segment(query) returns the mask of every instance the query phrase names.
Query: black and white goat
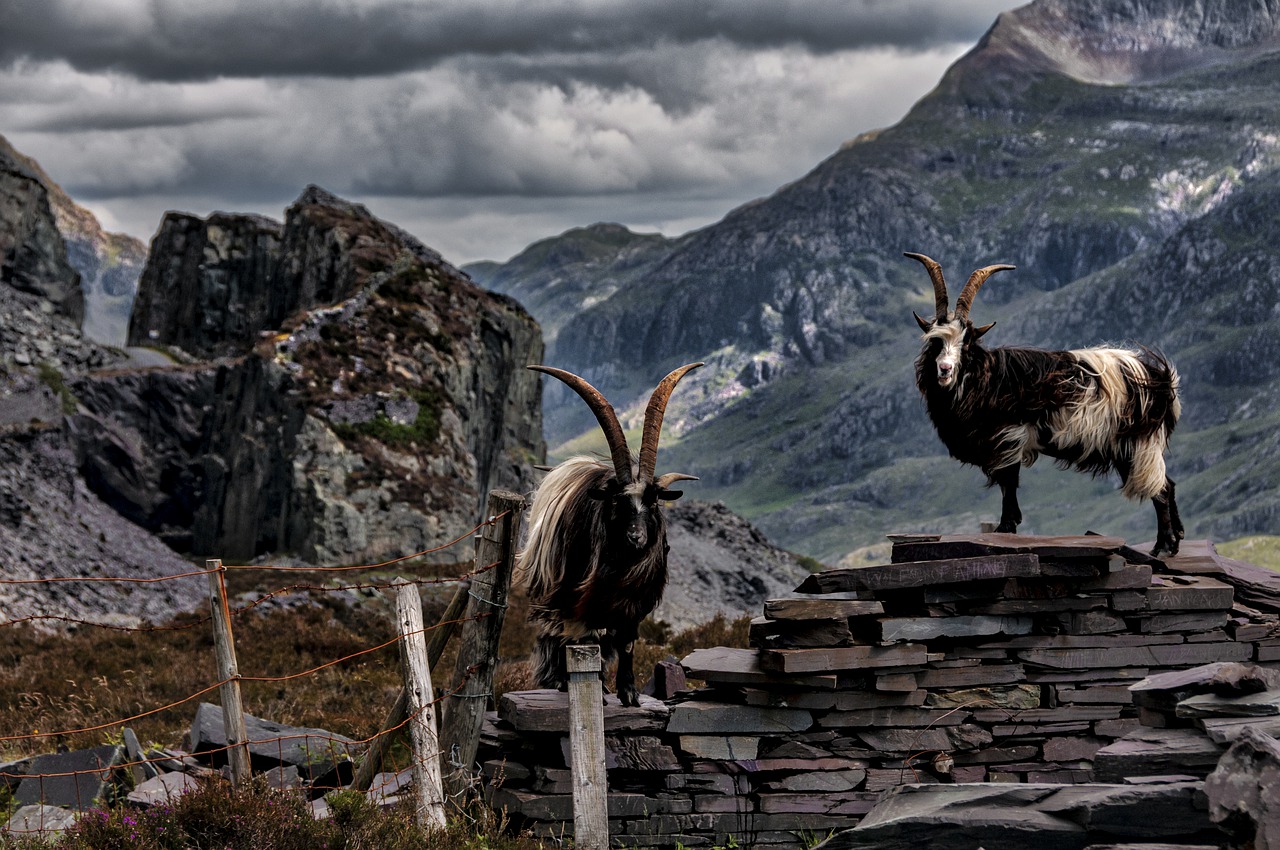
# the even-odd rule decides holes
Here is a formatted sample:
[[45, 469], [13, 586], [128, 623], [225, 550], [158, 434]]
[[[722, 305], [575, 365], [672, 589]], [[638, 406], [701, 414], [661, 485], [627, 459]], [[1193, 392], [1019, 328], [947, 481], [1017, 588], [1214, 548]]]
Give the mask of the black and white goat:
[[658, 440], [667, 403], [679, 380], [702, 363], [692, 363], [670, 372], [652, 393], [645, 412], [639, 456], [635, 466], [622, 428], [610, 403], [584, 379], [566, 371], [543, 366], [529, 368], [558, 378], [579, 394], [593, 411], [606, 437], [612, 464], [588, 457], [572, 457], [551, 470], [538, 489], [530, 507], [530, 530], [518, 562], [528, 588], [537, 639], [534, 655], [534, 677], [538, 687], [563, 689], [567, 684], [564, 649], [570, 643], [598, 642], [606, 665], [617, 656], [616, 691], [623, 705], [638, 706], [632, 654], [640, 623], [659, 604], [668, 578], [666, 525], [658, 502], [677, 500], [683, 492], [669, 488], [678, 480], [698, 480], [690, 475], [671, 473], [655, 477]]
[[1121, 478], [1123, 495], [1137, 499], [1151, 498], [1156, 509], [1158, 529], [1153, 555], [1177, 552], [1184, 532], [1175, 501], [1175, 483], [1166, 474], [1164, 453], [1181, 411], [1178, 373], [1163, 356], [1147, 348], [1130, 349], [1099, 347], [1059, 352], [1017, 347], [986, 349], [978, 341], [993, 325], [975, 327], [968, 316], [976, 293], [992, 273], [1015, 268], [1009, 265], [991, 265], [973, 272], [957, 300], [954, 313], [948, 314], [948, 297], [940, 265], [922, 254], [905, 254], [925, 265], [934, 286], [936, 315], [932, 322], [913, 314], [924, 334], [924, 346], [916, 362], [916, 381], [937, 432], [954, 459], [979, 467], [1003, 492], [999, 532], [1014, 533], [1022, 519], [1016, 495], [1020, 466], [1030, 466], [1041, 453], [1055, 459], [1060, 466], [1099, 475], [1115, 470]]

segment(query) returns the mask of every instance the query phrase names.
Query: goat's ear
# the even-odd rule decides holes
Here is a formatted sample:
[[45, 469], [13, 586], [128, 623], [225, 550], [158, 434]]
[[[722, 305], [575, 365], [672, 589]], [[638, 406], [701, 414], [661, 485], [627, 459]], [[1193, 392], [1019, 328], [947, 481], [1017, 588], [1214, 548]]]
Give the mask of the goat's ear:
[[929, 322], [923, 319], [913, 311], [912, 314], [922, 331], [928, 333], [932, 328], [932, 323]]
[[677, 500], [683, 496], [684, 492], [681, 490], [659, 489], [657, 492], [657, 499], [660, 501], [672, 502]]
[[984, 326], [973, 328], [973, 340], [979, 339], [995, 326], [996, 322], [993, 322]]

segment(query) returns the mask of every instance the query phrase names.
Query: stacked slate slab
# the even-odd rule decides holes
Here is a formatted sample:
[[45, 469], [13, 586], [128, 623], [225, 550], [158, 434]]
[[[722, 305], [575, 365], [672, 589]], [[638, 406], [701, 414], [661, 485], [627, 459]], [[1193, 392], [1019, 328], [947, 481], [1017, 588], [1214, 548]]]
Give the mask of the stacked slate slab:
[[[896, 538], [890, 564], [831, 569], [808, 577], [791, 597], [769, 601], [751, 627], [751, 649], [701, 649], [682, 660], [686, 675], [706, 686], [631, 711], [606, 701], [611, 832], [615, 846], [706, 846], [732, 838], [745, 845], [794, 847], [857, 824], [904, 786], [1015, 783], [1038, 788], [1126, 779], [1126, 767], [1097, 756], [1131, 733], [1148, 735], [1180, 727], [1129, 689], [1137, 683], [1209, 664], [1231, 662], [1269, 667], [1280, 655], [1280, 576], [1219, 557], [1207, 541], [1186, 541], [1179, 557], [1156, 560], [1118, 539], [1092, 535], [1045, 538], [996, 534]], [[573, 834], [565, 696], [533, 691], [507, 694], [488, 728], [483, 758], [492, 803], [542, 834]], [[1203, 782], [1225, 747], [1196, 754], [1198, 771], [1177, 772], [1180, 782]], [[1178, 787], [1136, 795], [1176, 807], [1187, 789]], [[1151, 767], [1138, 772], [1163, 777], [1176, 772]]]

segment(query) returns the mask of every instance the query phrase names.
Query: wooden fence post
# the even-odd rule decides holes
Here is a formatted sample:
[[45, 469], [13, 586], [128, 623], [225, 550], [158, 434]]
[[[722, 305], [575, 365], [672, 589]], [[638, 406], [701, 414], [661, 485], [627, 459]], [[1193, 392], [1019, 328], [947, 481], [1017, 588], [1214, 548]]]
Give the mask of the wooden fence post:
[[415, 584], [399, 576], [392, 584], [397, 587], [396, 606], [401, 638], [401, 655], [413, 756], [413, 770], [416, 800], [416, 818], [420, 826], [444, 829], [446, 825], [440, 762], [440, 749], [433, 704], [435, 696], [431, 680], [420, 595]]
[[241, 697], [240, 678], [235, 651], [225, 580], [225, 568], [219, 559], [206, 560], [209, 575], [211, 616], [219, 680], [223, 681], [220, 689], [228, 756], [233, 786], [239, 786], [248, 781], [251, 774], [248, 747], [248, 736]]
[[480, 531], [475, 560], [477, 573], [473, 579], [466, 621], [463, 625], [452, 693], [445, 703], [442, 724], [442, 739], [447, 749], [443, 757], [453, 769], [447, 771], [446, 792], [451, 799], [461, 803], [472, 783], [472, 765], [475, 760], [487, 700], [491, 694], [498, 647], [513, 570], [524, 501], [522, 497], [512, 492], [497, 490], [489, 492], [487, 507], [488, 524]]
[[[409, 716], [409, 702], [408, 691], [402, 687], [396, 700], [382, 724], [382, 731], [372, 740], [351, 787], [361, 791], [369, 791], [374, 778], [381, 768], [387, 752], [397, 736], [396, 731]], [[427, 661], [430, 671], [434, 670], [450, 637], [457, 631], [458, 620], [462, 615], [469, 599], [470, 579], [465, 579], [459, 584], [440, 621], [432, 631], [427, 648]]]
[[569, 676], [569, 721], [573, 794], [574, 830], [574, 847], [584, 850], [607, 850], [609, 843], [607, 781], [601, 681], [599, 677], [601, 666], [600, 647], [594, 644], [566, 646], [566, 663]]

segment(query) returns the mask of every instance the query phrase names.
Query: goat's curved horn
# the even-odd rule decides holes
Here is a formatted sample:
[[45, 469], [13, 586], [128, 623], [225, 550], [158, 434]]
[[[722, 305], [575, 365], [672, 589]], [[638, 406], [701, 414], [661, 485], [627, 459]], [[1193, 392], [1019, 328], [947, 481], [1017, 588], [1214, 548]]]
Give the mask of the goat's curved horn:
[[666, 473], [656, 478], [655, 482], [657, 486], [663, 489], [667, 489], [673, 484], [678, 481], [696, 481], [701, 480], [696, 476], [680, 473]]
[[974, 271], [970, 277], [956, 302], [956, 317], [963, 320], [967, 318], [974, 299], [978, 291], [989, 276], [999, 271], [1016, 269], [1014, 265], [998, 264], [985, 267]]
[[924, 265], [934, 286], [936, 323], [945, 323], [948, 318], [948, 297], [942, 270], [938, 263], [925, 255], [917, 253], [905, 252], [904, 256], [917, 260]]
[[653, 481], [656, 465], [658, 442], [667, 403], [678, 382], [690, 371], [706, 364], [702, 362], [696, 362], [675, 369], [666, 376], [653, 391], [645, 412], [641, 445], [639, 453], [639, 480], [645, 482]]
[[624, 485], [629, 484], [633, 481], [631, 464], [631, 457], [624, 433], [613, 407], [602, 394], [583, 378], [561, 369], [539, 365], [529, 365], [528, 369], [549, 375], [562, 381], [577, 393], [587, 404], [595, 415], [606, 439], [618, 479]]

